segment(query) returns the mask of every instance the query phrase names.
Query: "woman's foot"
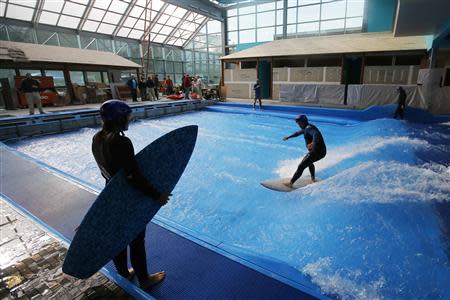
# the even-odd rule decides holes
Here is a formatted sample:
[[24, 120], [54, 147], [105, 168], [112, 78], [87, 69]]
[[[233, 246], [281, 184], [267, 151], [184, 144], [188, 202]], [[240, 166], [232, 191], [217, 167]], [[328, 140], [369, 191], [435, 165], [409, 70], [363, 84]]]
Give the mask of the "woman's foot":
[[127, 280], [131, 281], [135, 275], [135, 272], [133, 268], [129, 268], [128, 271], [130, 273], [126, 276]]
[[140, 287], [143, 289], [149, 289], [164, 280], [165, 276], [165, 272], [163, 271], [149, 275], [147, 279], [148, 280], [142, 281], [140, 283]]

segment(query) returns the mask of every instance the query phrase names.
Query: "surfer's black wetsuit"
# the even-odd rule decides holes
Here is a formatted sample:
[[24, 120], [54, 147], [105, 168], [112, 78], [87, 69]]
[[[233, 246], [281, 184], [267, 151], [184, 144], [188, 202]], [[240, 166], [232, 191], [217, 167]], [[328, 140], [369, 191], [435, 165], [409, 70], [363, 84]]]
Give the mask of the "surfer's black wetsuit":
[[[107, 184], [111, 179], [119, 170], [123, 169], [130, 185], [131, 185], [145, 194], [154, 199], [158, 199], [160, 195], [143, 176], [139, 170], [137, 162], [135, 158], [133, 145], [130, 139], [118, 133], [113, 133], [102, 130], [93, 137], [92, 150], [95, 159]], [[130, 244], [130, 253], [131, 263], [139, 280], [146, 280], [148, 276], [145, 247], [145, 228]], [[125, 277], [129, 276], [127, 264], [127, 250], [126, 248], [113, 259], [116, 268], [119, 274]]]
[[288, 137], [289, 138], [295, 137], [299, 136], [303, 134], [304, 136], [306, 146], [308, 147], [308, 144], [313, 143], [313, 150], [308, 152], [299, 165], [295, 173], [290, 181], [292, 184], [300, 178], [305, 168], [309, 168], [311, 176], [314, 180], [315, 176], [315, 168], [313, 163], [325, 157], [326, 153], [326, 146], [322, 135], [316, 126], [309, 124], [305, 127], [306, 128], [296, 132]]

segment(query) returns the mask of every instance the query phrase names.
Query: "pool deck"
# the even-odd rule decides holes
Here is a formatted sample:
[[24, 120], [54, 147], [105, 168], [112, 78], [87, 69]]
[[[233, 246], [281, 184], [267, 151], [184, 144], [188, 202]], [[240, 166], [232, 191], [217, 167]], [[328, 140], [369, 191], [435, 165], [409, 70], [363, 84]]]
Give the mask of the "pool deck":
[[[41, 227], [40, 231], [51, 238], [43, 239], [35, 228], [32, 235], [42, 243], [31, 242], [22, 256], [14, 258], [14, 262], [0, 271], [3, 284], [0, 288], [0, 296], [16, 298], [19, 294], [24, 299], [44, 298], [67, 299], [111, 298], [124, 299], [131, 297], [138, 299], [152, 298], [165, 299], [209, 298], [214, 299], [314, 299], [307, 287], [302, 291], [281, 281], [268, 271], [264, 274], [234, 258], [232, 254], [225, 255], [215, 250], [214, 246], [188, 238], [152, 222], [147, 227], [146, 245], [150, 272], [165, 270], [167, 274], [166, 281], [149, 291], [144, 291], [116, 274], [111, 263], [102, 269], [102, 274], [97, 274], [88, 280], [77, 280], [61, 273], [61, 266], [67, 246], [74, 235], [74, 230], [80, 223], [83, 216], [97, 196], [96, 192], [63, 174], [1, 144], [1, 198], [2, 210], [8, 209], [6, 221], [2, 219], [2, 226], [9, 226], [13, 229], [26, 223], [33, 227]], [[23, 232], [12, 230], [9, 240], [24, 241]], [[0, 251], [11, 249], [11, 242], [1, 242]], [[49, 270], [56, 270], [57, 278], [49, 275]]]

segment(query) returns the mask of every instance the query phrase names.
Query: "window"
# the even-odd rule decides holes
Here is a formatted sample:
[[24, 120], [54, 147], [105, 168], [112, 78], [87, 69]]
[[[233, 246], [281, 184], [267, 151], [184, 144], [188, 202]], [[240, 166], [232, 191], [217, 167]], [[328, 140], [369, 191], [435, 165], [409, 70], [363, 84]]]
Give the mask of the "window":
[[254, 43], [255, 41], [255, 31], [254, 29], [252, 30], [244, 30], [239, 32], [239, 43]]
[[284, 21], [284, 13], [283, 9], [284, 1], [280, 0], [255, 5], [247, 6], [236, 9], [229, 9], [227, 15], [228, 29], [228, 45], [235, 45], [241, 43], [247, 43], [254, 39], [251, 34], [250, 29], [256, 29], [256, 41], [268, 41], [273, 40], [272, 29], [266, 33], [260, 28], [264, 28], [276, 26], [274, 30], [277, 36], [283, 35], [283, 25], [286, 25], [288, 35], [293, 36], [310, 35], [329, 34], [362, 31], [365, 0], [287, 0], [286, 17]]
[[70, 76], [72, 84], [76, 84], [80, 86], [85, 86], [85, 83], [83, 73], [82, 71], [69, 71]]
[[365, 65], [370, 66], [388, 66], [392, 65], [392, 56], [367, 56], [365, 59]]
[[101, 83], [102, 81], [101, 73], [99, 72], [86, 72], [87, 77], [87, 81], [90, 83]]
[[340, 66], [341, 64], [341, 58], [339, 57], [321, 57], [319, 58], [309, 58], [307, 62], [307, 66], [310, 67], [315, 67], [334, 66]]
[[42, 74], [40, 70], [32, 69], [21, 69], [20, 68], [19, 73], [21, 76], [25, 76], [28, 72], [29, 74], [30, 72], [31, 76], [42, 76]]
[[260, 42], [271, 41], [274, 39], [275, 31], [275, 27], [270, 27], [268, 28], [262, 28], [257, 30], [257, 42]]
[[111, 83], [109, 81], [108, 72], [102, 72], [103, 82], [107, 84]]
[[228, 18], [227, 21], [228, 30], [233, 31], [233, 30], [237, 30], [238, 28], [237, 17], [231, 17], [233, 18]]
[[254, 28], [256, 27], [256, 23], [255, 16], [254, 14], [250, 15], [239, 16], [239, 29], [247, 29]]
[[232, 32], [229, 32], [228, 35], [228, 43], [226, 44], [231, 45], [238, 44], [238, 32], [236, 31]]
[[298, 7], [298, 21], [299, 23], [315, 21], [319, 19], [320, 17], [320, 5], [312, 5], [308, 6]]
[[255, 61], [241, 61], [241, 69], [255, 69], [256, 67], [257, 62]]
[[270, 11], [272, 12], [266, 12], [257, 14], [257, 24], [258, 28], [263, 27], [270, 26], [274, 26], [275, 24], [275, 11]]
[[65, 87], [66, 85], [63, 71], [53, 70], [45, 70], [45, 75], [53, 77], [55, 87]]
[[304, 67], [304, 59], [280, 59], [274, 61], [273, 66], [274, 68], [289, 67]]
[[345, 1], [337, 1], [335, 2], [331, 2], [322, 4], [321, 13], [321, 18], [322, 20], [327, 19], [331, 19], [344, 18], [345, 16], [345, 11], [346, 5]]
[[423, 57], [422, 55], [404, 55], [402, 56], [396, 56], [395, 65], [420, 65], [421, 61]]

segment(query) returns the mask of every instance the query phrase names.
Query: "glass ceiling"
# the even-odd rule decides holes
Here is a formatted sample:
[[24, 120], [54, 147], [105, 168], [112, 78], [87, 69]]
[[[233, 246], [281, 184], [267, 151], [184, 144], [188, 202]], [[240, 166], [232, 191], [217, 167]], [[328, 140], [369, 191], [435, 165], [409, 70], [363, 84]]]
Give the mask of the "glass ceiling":
[[44, 24], [73, 29], [141, 40], [147, 40], [150, 31], [150, 40], [153, 42], [183, 47], [208, 20], [206, 16], [165, 2], [161, 0], [44, 0], [40, 1], [34, 0], [0, 0], [0, 17], [22, 20], [38, 24]]

